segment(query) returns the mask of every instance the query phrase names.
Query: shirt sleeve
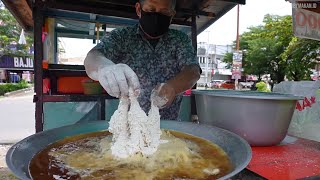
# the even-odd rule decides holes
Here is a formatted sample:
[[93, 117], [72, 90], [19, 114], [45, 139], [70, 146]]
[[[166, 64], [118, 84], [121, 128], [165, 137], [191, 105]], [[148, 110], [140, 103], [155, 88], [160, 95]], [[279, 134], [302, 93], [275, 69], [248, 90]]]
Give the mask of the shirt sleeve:
[[118, 63], [120, 63], [121, 57], [121, 46], [122, 38], [120, 30], [113, 30], [108, 34], [104, 36], [101, 40], [101, 41], [93, 48], [98, 50], [105, 55], [106, 58], [117, 64]]
[[177, 51], [177, 56], [178, 66], [180, 70], [185, 66], [192, 65], [196, 65], [199, 67], [200, 73], [201, 75], [202, 71], [202, 70], [197, 59], [196, 51], [194, 49], [192, 45], [192, 41], [191, 40], [186, 34], [182, 33], [181, 32], [181, 37], [180, 35]]

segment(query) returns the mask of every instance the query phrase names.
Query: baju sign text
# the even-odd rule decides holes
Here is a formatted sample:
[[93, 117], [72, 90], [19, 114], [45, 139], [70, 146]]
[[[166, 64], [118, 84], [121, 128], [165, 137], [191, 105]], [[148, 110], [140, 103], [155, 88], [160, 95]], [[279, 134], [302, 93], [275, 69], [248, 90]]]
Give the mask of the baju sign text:
[[13, 56], [12, 56], [5, 55], [0, 57], [0, 68], [7, 69], [13, 69], [28, 70], [32, 70], [34, 67], [33, 58], [29, 57]]
[[15, 57], [14, 58], [14, 67], [17, 68], [33, 68], [33, 60], [31, 58]]
[[310, 2], [310, 6], [306, 6], [308, 8], [303, 8], [304, 6], [298, 6], [295, 4], [293, 4], [293, 9], [292, 7], [293, 13], [293, 27], [294, 35], [301, 38], [305, 38], [309, 39], [318, 40], [320, 41], [320, 15], [319, 11], [320, 7], [313, 3], [311, 7], [311, 3]]

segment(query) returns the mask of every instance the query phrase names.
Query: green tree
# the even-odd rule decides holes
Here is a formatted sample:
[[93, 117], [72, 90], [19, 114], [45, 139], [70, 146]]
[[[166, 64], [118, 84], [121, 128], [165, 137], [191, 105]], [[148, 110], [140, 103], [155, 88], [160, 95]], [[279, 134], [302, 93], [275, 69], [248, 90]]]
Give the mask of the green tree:
[[9, 48], [8, 50], [8, 45], [14, 43], [18, 43], [22, 29], [18, 22], [15, 19], [10, 12], [10, 11], [5, 8], [2, 8], [3, 6], [2, 2], [0, 1], [0, 52], [8, 54], [14, 53], [23, 55], [28, 53], [27, 52], [27, 47], [29, 47], [32, 43], [33, 45], [33, 39], [31, 35], [27, 34], [25, 34], [27, 44], [25, 45], [19, 45], [19, 51], [17, 52], [11, 52]]
[[240, 38], [240, 44], [241, 50], [243, 50], [244, 51], [243, 56], [243, 63], [244, 73], [247, 74], [251, 74], [258, 75], [260, 80], [261, 75], [265, 74], [267, 72], [268, 62], [267, 56], [265, 53], [265, 47], [266, 49], [268, 43], [268, 39], [262, 37], [261, 35], [264, 30], [264, 28], [261, 24], [260, 26], [252, 27], [248, 28], [249, 31], [243, 33]]
[[[263, 21], [263, 25], [248, 28], [248, 31], [240, 35], [240, 50], [244, 50], [243, 61], [244, 74], [252, 74], [260, 76], [264, 74], [270, 74], [271, 79], [276, 83], [283, 81], [286, 75], [291, 80], [299, 81], [300, 80], [310, 79], [310, 69], [314, 67], [315, 62], [314, 61], [316, 57], [320, 55], [320, 42], [312, 40], [298, 38], [293, 36], [292, 25], [292, 20], [291, 16], [280, 16], [267, 14]], [[226, 62], [228, 68], [232, 67], [232, 53], [225, 53], [224, 62]], [[235, 47], [235, 41], [232, 46]]]
[[[240, 35], [239, 42], [240, 48], [243, 52], [243, 57], [242, 62], [244, 70], [243, 74], [249, 74], [262, 75], [264, 71], [263, 63], [266, 62], [266, 61], [253, 55], [258, 53], [256, 52], [251, 52], [251, 48], [255, 46], [253, 45], [259, 41], [255, 41], [260, 35], [263, 30], [263, 26], [258, 26], [256, 27], [251, 27], [247, 29], [250, 31], [244, 32], [244, 33]], [[228, 64], [226, 68], [231, 68], [232, 66], [233, 61], [232, 56], [233, 53], [226, 53], [224, 57], [224, 62]], [[236, 47], [236, 43], [234, 40], [233, 45], [234, 49]], [[262, 52], [262, 50], [260, 54], [264, 54]], [[261, 46], [259, 47], [263, 47], [265, 46]], [[251, 56], [248, 55], [251, 54]]]
[[227, 64], [225, 68], [230, 69], [232, 67], [233, 59], [233, 53], [228, 52], [224, 55], [223, 62], [225, 62]]
[[250, 74], [254, 74], [258, 76], [260, 80], [262, 75], [267, 74], [270, 69], [269, 66], [269, 60], [273, 54], [271, 52], [271, 47], [274, 42], [272, 41], [274, 40], [260, 38], [260, 39], [251, 40], [249, 44], [249, 49], [247, 55], [248, 53], [246, 60], [244, 68], [246, 69], [246, 73]]
[[270, 55], [269, 64], [269, 72], [271, 76], [271, 79], [278, 83], [284, 80], [286, 73], [287, 59], [283, 59], [282, 56], [289, 44], [294, 36], [293, 37], [292, 24], [292, 17], [290, 16], [285, 16], [271, 15], [267, 14], [265, 17], [263, 22], [265, 23], [264, 28], [265, 31], [262, 32], [261, 36], [265, 38], [273, 39], [274, 41]]
[[[288, 61], [283, 54], [286, 50], [293, 37], [291, 16], [283, 16], [271, 15], [267, 14], [264, 18], [262, 25], [257, 26], [248, 28], [248, 31], [241, 34], [240, 39], [240, 49], [245, 51], [243, 60], [244, 74], [252, 74], [256, 75], [260, 77], [265, 74], [270, 74], [272, 80], [277, 83], [283, 81], [285, 77], [286, 73], [286, 69]], [[232, 64], [232, 60], [229, 54], [226, 54], [225, 62]]]
[[304, 39], [295, 37], [291, 41], [285, 52], [282, 54], [282, 58], [287, 60], [286, 74], [289, 80], [299, 81], [300, 80], [310, 80], [311, 71], [309, 70], [316, 66], [315, 65], [315, 60], [318, 55], [319, 57], [320, 51], [320, 41], [317, 41], [308, 39]]

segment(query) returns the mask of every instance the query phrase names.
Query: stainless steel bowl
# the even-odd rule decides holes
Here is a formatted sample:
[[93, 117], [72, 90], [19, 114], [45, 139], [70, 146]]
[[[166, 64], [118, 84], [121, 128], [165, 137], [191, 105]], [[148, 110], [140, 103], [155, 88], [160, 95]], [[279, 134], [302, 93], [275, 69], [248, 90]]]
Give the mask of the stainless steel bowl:
[[200, 123], [207, 124], [223, 128], [231, 131], [239, 135], [248, 141], [251, 146], [270, 146], [279, 144], [285, 137], [293, 114], [296, 106], [296, 102], [303, 98], [286, 94], [245, 91], [221, 90], [194, 90], [191, 92], [195, 95], [198, 115]]
[[[27, 180], [31, 179], [29, 171], [29, 163], [36, 154], [49, 145], [66, 137], [81, 134], [105, 130], [109, 127], [107, 121], [91, 121], [93, 122], [75, 124], [45, 131], [32, 135], [22, 140], [11, 147], [7, 153], [6, 160], [8, 167], [19, 179]], [[192, 122], [182, 122], [165, 120], [161, 120], [161, 128], [164, 129], [173, 130], [203, 138], [220, 146], [228, 155], [234, 167], [233, 171], [218, 179], [228, 179], [241, 171], [248, 165], [251, 158], [251, 149], [248, 143], [244, 139], [233, 133], [223, 129], [211, 126], [191, 123]]]

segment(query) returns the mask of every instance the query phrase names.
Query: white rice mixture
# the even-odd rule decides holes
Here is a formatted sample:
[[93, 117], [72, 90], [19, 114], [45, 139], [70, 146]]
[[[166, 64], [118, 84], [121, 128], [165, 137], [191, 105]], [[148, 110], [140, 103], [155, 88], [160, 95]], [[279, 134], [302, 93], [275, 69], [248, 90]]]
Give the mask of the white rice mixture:
[[147, 156], [151, 155], [156, 152], [158, 147], [160, 143], [161, 130], [160, 129], [160, 119], [159, 108], [152, 104], [148, 115], [142, 110], [140, 106], [136, 96], [135, 97], [130, 89], [130, 98], [121, 98], [118, 108], [113, 115], [109, 123], [109, 130], [113, 135], [111, 151], [112, 151], [112, 155], [118, 158], [126, 158], [130, 156], [138, 153], [142, 153], [142, 155]]

